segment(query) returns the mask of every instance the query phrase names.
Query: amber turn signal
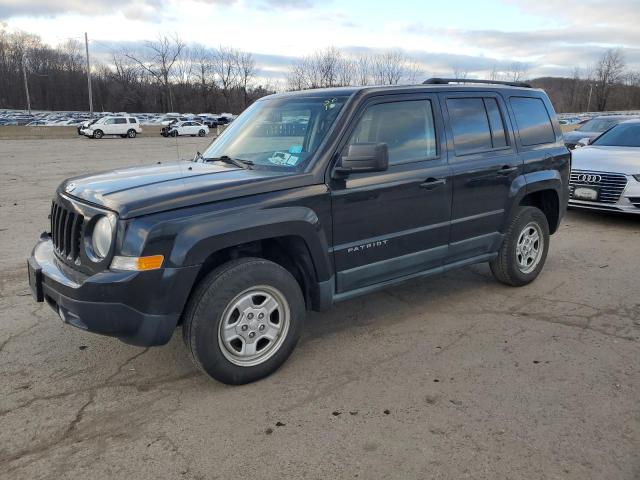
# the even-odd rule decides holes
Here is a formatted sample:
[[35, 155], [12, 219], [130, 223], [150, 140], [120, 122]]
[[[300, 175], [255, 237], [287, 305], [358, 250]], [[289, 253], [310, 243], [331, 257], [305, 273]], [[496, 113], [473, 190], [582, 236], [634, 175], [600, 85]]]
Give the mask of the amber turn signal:
[[111, 263], [111, 269], [114, 270], [137, 271], [142, 271], [153, 270], [161, 268], [164, 259], [164, 255], [152, 255], [154, 256], [136, 257], [115, 256]]

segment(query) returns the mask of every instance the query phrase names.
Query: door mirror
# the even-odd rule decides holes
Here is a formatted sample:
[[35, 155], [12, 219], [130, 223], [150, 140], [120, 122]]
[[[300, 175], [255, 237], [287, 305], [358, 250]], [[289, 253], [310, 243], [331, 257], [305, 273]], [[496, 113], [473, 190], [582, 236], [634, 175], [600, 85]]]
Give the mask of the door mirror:
[[388, 147], [386, 143], [358, 143], [349, 145], [346, 155], [341, 156], [340, 164], [335, 168], [335, 172], [343, 175], [351, 173], [376, 172], [388, 170]]
[[586, 137], [581, 139], [576, 143], [576, 147], [582, 147], [590, 145], [592, 142], [592, 140], [588, 137]]

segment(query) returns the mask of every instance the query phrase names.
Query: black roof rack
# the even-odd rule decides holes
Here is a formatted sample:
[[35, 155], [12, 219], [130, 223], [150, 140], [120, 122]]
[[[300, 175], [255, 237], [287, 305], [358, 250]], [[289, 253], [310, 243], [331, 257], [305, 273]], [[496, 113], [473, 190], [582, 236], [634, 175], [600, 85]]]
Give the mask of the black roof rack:
[[462, 83], [491, 84], [507, 85], [510, 86], [528, 88], [533, 88], [530, 84], [524, 82], [510, 81], [487, 80], [475, 79], [468, 79], [446, 78], [430, 78], [421, 83], [426, 84], [439, 84]]

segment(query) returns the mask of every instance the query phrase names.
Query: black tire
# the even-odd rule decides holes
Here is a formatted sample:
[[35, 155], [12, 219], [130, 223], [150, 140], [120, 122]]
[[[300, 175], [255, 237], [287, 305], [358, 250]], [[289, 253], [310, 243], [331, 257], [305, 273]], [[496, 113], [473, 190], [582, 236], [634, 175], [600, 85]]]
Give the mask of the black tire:
[[129, 138], [135, 138], [137, 134], [137, 132], [133, 129], [129, 129], [127, 132], [126, 136]]
[[202, 130], [199, 130], [198, 135], [199, 137], [203, 137], [207, 134], [206, 133], [204, 129], [200, 129]]
[[[526, 206], [518, 209], [506, 233], [497, 257], [490, 262], [490, 268], [495, 278], [502, 283], [512, 286], [522, 286], [530, 283], [537, 278], [545, 263], [548, 251], [550, 238], [548, 221], [543, 212], [535, 207]], [[518, 243], [526, 228], [531, 231], [537, 231], [542, 241], [541, 249], [538, 243], [539, 256], [535, 255], [537, 260], [531, 262], [530, 266], [524, 268], [520, 266], [518, 260], [521, 256], [517, 250]], [[531, 245], [535, 247], [535, 242]]]
[[98, 128], [98, 130], [94, 130], [93, 134], [93, 138], [96, 139], [101, 139], [103, 136], [104, 134], [101, 129], [100, 131]]
[[[299, 339], [305, 315], [305, 305], [300, 287], [292, 274], [279, 265], [270, 261], [258, 258], [241, 258], [227, 263], [217, 268], [206, 276], [194, 290], [185, 310], [182, 327], [183, 339], [196, 365], [213, 378], [227, 384], [246, 384], [268, 376], [279, 368], [292, 353]], [[251, 288], [271, 287], [281, 294], [288, 307], [289, 318], [284, 325], [288, 325], [286, 332], [274, 345], [271, 352], [266, 350], [266, 358], [259, 363], [250, 365], [239, 365], [229, 359], [228, 347], [223, 346], [221, 327], [223, 318], [238, 298]]]
[[176, 137], [178, 136], [178, 132], [175, 130], [170, 133], [170, 134], [172, 137]]

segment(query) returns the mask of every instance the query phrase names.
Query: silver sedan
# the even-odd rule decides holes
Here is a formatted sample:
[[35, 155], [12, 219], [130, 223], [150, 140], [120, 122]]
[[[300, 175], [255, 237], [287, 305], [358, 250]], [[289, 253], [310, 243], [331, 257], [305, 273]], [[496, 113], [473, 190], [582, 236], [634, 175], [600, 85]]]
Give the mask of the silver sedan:
[[587, 146], [579, 147], [573, 151], [570, 184], [570, 198], [569, 203], [570, 207], [596, 210], [617, 211], [640, 214], [640, 120], [630, 120], [619, 124], [604, 133]]

